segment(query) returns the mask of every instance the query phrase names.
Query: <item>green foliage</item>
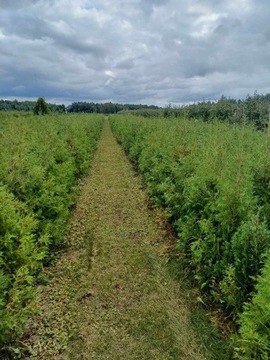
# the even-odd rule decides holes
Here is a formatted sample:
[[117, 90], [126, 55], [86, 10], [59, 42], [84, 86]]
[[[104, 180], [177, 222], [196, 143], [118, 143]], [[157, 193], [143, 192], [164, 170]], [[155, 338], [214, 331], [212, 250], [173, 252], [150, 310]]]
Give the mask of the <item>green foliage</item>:
[[25, 204], [17, 200], [8, 190], [6, 186], [1, 185], [0, 190], [0, 290], [0, 344], [5, 343], [7, 339], [15, 341], [16, 337], [21, 335], [23, 331], [23, 325], [27, 319], [32, 307], [33, 303], [36, 299], [36, 294], [33, 288], [34, 276], [41, 268], [42, 261], [45, 255], [48, 242], [48, 237], [44, 234], [38, 237], [35, 233], [37, 229], [37, 222], [34, 217]]
[[251, 303], [245, 304], [245, 310], [240, 318], [240, 337], [235, 338], [235, 348], [238, 354], [237, 358], [245, 360], [258, 359], [266, 360], [270, 358], [270, 280], [270, 258], [268, 253], [268, 255], [262, 275], [258, 278], [258, 283], [256, 287], [256, 292]]
[[200, 119], [207, 122], [218, 119], [220, 121], [235, 124], [245, 124], [250, 123], [260, 130], [268, 128], [269, 118], [270, 94], [259, 95], [256, 91], [253, 96], [248, 95], [245, 100], [238, 100], [227, 98], [223, 96], [217, 101], [203, 101], [195, 104], [191, 104], [173, 108], [170, 106], [164, 109], [163, 112], [164, 117], [184, 117], [192, 120], [196, 120]]
[[73, 103], [67, 107], [68, 112], [72, 112], [79, 113], [77, 112], [92, 113], [115, 114], [119, 112], [132, 111], [150, 111], [155, 109], [155, 110], [159, 109], [159, 107], [152, 105], [146, 105], [124, 104], [112, 103], [110, 102], [104, 103], [82, 102], [75, 102]]
[[[19, 111], [21, 112], [34, 111], [35, 106], [37, 102], [31, 101], [27, 101], [9, 100], [5, 100], [1, 99], [0, 102], [0, 110], [3, 111]], [[66, 109], [64, 104], [59, 105], [55, 104], [52, 104], [48, 103], [48, 107], [51, 112], [57, 112], [64, 113]]]
[[34, 107], [34, 114], [37, 115], [43, 115], [48, 114], [49, 108], [48, 109], [48, 105], [45, 101], [44, 98], [40, 97], [39, 97]]
[[[166, 119], [145, 119], [133, 116], [119, 117], [114, 116], [112, 120], [112, 127], [119, 141], [141, 172], [149, 194], [154, 204], [164, 208], [179, 237], [179, 249], [185, 256], [186, 265], [190, 266], [203, 294], [221, 306], [226, 314], [233, 320], [237, 320], [243, 311], [244, 304], [250, 301], [254, 293], [258, 278], [264, 266], [265, 259], [270, 247], [269, 168], [269, 138], [267, 134], [256, 132], [252, 127], [242, 127], [216, 122], [207, 124], [202, 121], [194, 122], [170, 117]], [[262, 291], [263, 284], [257, 290]]]
[[30, 115], [25, 116], [9, 113], [1, 113], [0, 118], [0, 287], [0, 352], [11, 343], [19, 340], [23, 332], [24, 325], [34, 309], [33, 305], [37, 298], [35, 287], [36, 279], [41, 278], [42, 265], [50, 257], [50, 251], [61, 244], [63, 227], [69, 215], [69, 209], [75, 202], [77, 179], [85, 175], [90, 165], [102, 126], [102, 118], [97, 116], [90, 116], [45, 115], [45, 121]]

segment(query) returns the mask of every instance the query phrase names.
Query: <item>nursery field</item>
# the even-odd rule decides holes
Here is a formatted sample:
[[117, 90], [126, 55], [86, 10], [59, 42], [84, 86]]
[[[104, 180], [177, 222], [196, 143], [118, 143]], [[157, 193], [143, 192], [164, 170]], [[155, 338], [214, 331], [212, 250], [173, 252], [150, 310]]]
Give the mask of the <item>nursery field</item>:
[[[29, 113], [0, 113], [0, 358], [59, 359], [181, 359], [269, 359], [270, 353], [270, 134], [247, 126], [231, 125], [214, 121], [208, 123], [177, 118], [145, 118], [127, 114], [110, 116], [82, 114], [52, 114], [36, 117]], [[223, 317], [221, 329], [230, 323], [231, 340], [222, 338], [207, 319], [213, 318], [212, 309]]]
[[[209, 327], [196, 307], [191, 307], [191, 297], [184, 295], [183, 286], [177, 278], [172, 278], [167, 269], [168, 258], [166, 252], [168, 238], [165, 230], [159, 226], [160, 216], [149, 209], [146, 195], [139, 177], [135, 173], [121, 148], [117, 143], [106, 120], [89, 175], [84, 179], [79, 197], [71, 218], [65, 238], [68, 247], [55, 264], [45, 271], [51, 282], [42, 290], [42, 298], [40, 306], [41, 314], [32, 324], [30, 331], [33, 335], [25, 340], [28, 346], [30, 359], [146, 359], [217, 359], [229, 360], [224, 342], [213, 330], [205, 331]], [[199, 323], [201, 329], [196, 328]]]
[[178, 249], [184, 256], [184, 261], [191, 270], [200, 287], [204, 302], [217, 303], [224, 312], [239, 328], [233, 339], [235, 355], [242, 359], [268, 359], [270, 355], [269, 321], [270, 317], [270, 259], [269, 255], [270, 239], [270, 134], [256, 131], [250, 127], [233, 126], [216, 122], [207, 124], [199, 121], [194, 122], [178, 119], [145, 119], [137, 117], [127, 116], [120, 118], [115, 116], [111, 118], [113, 130], [117, 138], [136, 167], [141, 174], [148, 193], [153, 203], [158, 207], [163, 207], [178, 236]]

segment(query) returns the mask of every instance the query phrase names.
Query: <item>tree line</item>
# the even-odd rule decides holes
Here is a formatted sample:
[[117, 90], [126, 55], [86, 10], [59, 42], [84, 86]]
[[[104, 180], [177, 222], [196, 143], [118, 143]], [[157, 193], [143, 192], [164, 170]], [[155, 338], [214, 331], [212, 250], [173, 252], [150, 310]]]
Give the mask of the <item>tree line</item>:
[[123, 104], [108, 102], [104, 103], [84, 102], [74, 102], [65, 109], [69, 112], [73, 112], [77, 113], [79, 112], [92, 113], [115, 114], [124, 111], [133, 111], [142, 109], [147, 110], [151, 109], [152, 110], [156, 110], [160, 109], [159, 107], [154, 105], [130, 104]]
[[246, 124], [250, 123], [254, 124], [256, 128], [261, 130], [268, 127], [270, 112], [270, 94], [261, 95], [256, 92], [252, 95], [248, 95], [244, 100], [239, 100], [228, 98], [223, 96], [217, 101], [204, 101], [194, 104], [190, 104], [185, 106], [177, 107], [168, 106], [163, 112], [163, 116], [168, 117], [174, 116], [175, 117], [184, 117], [190, 119], [200, 119], [204, 121], [209, 121], [217, 119], [217, 120], [234, 124]]
[[[179, 106], [174, 106], [170, 105], [162, 108], [154, 105], [132, 104], [122, 104], [109, 102], [103, 103], [85, 102], [74, 102], [70, 105], [66, 106], [63, 104], [60, 105], [47, 103], [49, 112], [57, 112], [84, 113], [123, 114], [131, 113], [146, 117], [184, 117], [193, 120], [200, 119], [204, 121], [211, 121], [216, 119], [223, 122], [242, 124], [253, 123], [256, 128], [261, 130], [268, 127], [270, 115], [270, 94], [261, 95], [256, 92], [252, 95], [249, 95], [244, 99], [237, 100], [223, 96], [217, 101], [213, 101], [209, 100], [191, 104]], [[36, 101], [0, 100], [0, 110], [5, 111], [35, 111]]]
[[262, 130], [268, 127], [270, 116], [270, 94], [260, 95], [256, 91], [253, 95], [249, 95], [244, 99], [237, 100], [223, 96], [218, 101], [213, 101], [209, 100], [191, 104], [179, 106], [175, 106], [169, 105], [165, 108], [151, 109], [125, 109], [117, 113], [122, 114], [132, 114], [142, 116], [147, 118], [158, 117], [167, 117], [184, 118], [192, 120], [202, 120], [206, 122], [217, 120], [228, 123], [235, 124], [254, 124], [257, 129]]
[[[35, 101], [19, 101], [15, 99], [16, 100], [6, 100], [0, 99], [0, 111], [34, 111], [36, 103], [38, 103]], [[49, 111], [52, 112], [57, 112], [61, 113], [66, 111], [66, 108], [64, 104], [58, 105], [60, 104], [55, 104], [47, 103]]]
[[[157, 110], [160, 108], [158, 106], [150, 105], [123, 104], [108, 102], [104, 103], [84, 102], [74, 102], [70, 105], [66, 106], [63, 104], [52, 104], [46, 102], [47, 107], [49, 112], [57, 112], [62, 113], [66, 112], [75, 113], [92, 113], [111, 114], [115, 114], [121, 111], [131, 111], [144, 109], [147, 110]], [[36, 106], [38, 101], [44, 98], [40, 98], [36, 101], [29, 101], [7, 100], [0, 99], [0, 111], [31, 111], [36, 112]]]

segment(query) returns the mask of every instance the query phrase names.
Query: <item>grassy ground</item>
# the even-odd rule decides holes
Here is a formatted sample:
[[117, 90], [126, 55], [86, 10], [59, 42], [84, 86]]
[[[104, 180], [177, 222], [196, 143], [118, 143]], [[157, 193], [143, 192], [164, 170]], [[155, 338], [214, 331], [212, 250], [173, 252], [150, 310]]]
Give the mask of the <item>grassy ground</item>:
[[49, 284], [43, 287], [40, 314], [34, 323], [29, 324], [29, 337], [24, 340], [29, 350], [28, 358], [35, 359], [164, 359], [228, 359], [223, 343], [218, 339], [197, 310], [192, 307], [178, 279], [174, 279], [168, 270], [167, 259], [164, 255], [166, 231], [161, 228], [158, 220], [148, 208], [147, 199], [139, 178], [134, 172], [123, 152], [114, 139], [108, 124], [106, 123], [93, 164], [91, 173], [84, 183], [78, 203], [71, 218], [69, 230], [66, 237], [67, 250], [48, 271]]

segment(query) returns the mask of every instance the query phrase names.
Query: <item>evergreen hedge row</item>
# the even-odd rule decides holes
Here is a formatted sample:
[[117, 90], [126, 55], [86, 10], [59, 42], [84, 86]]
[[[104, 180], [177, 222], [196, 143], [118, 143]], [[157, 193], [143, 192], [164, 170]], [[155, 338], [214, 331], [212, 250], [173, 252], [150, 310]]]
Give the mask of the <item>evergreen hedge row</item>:
[[179, 235], [178, 248], [185, 256], [186, 265], [190, 266], [203, 294], [220, 305], [226, 314], [241, 326], [238, 335], [234, 338], [235, 356], [244, 359], [268, 359], [270, 355], [270, 309], [269, 305], [270, 261], [269, 251], [270, 245], [270, 139], [269, 134], [259, 132], [250, 127], [244, 127], [216, 122], [210, 123], [189, 121], [184, 119], [146, 119], [129, 115], [111, 117], [111, 125], [116, 137], [141, 173], [148, 192], [154, 204], [165, 208], [168, 217]]
[[28, 114], [0, 113], [0, 354], [4, 354], [12, 343], [17, 342], [23, 334], [25, 322], [31, 317], [34, 308], [33, 304], [37, 299], [36, 283], [44, 262], [48, 261], [51, 251], [61, 245], [63, 227], [67, 220], [70, 207], [74, 204], [78, 179], [87, 173], [93, 156], [103, 123], [101, 116], [77, 115], [51, 115], [38, 117]]

